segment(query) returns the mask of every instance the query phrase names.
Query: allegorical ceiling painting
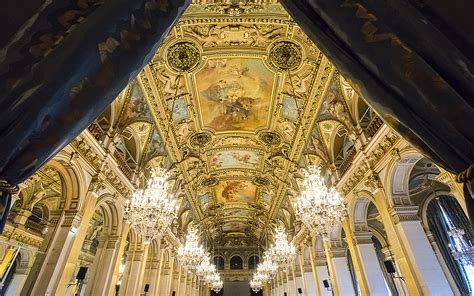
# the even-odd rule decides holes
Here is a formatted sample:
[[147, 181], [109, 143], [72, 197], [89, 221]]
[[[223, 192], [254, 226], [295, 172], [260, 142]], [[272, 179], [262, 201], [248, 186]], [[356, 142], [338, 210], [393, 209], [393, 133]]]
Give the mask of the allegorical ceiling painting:
[[240, 131], [254, 131], [258, 128], [267, 125], [275, 74], [270, 71], [264, 64], [261, 59], [253, 58], [234, 58], [209, 58], [205, 66], [195, 77], [197, 88], [202, 125], [214, 131], [218, 132], [239, 130]]
[[[179, 195], [186, 197], [186, 220], [200, 227], [206, 237], [224, 246], [243, 247], [265, 241], [265, 234], [278, 224], [294, 227], [294, 213], [288, 196], [297, 191], [298, 181], [295, 172], [312, 157], [324, 163], [331, 163], [330, 145], [335, 130], [340, 125], [350, 125], [352, 119], [347, 99], [351, 91], [347, 84], [342, 84], [334, 68], [276, 1], [265, 1], [258, 10], [245, 9], [235, 15], [226, 10], [213, 9], [221, 6], [196, 0], [170, 33], [149, 64], [140, 74], [131, 94], [132, 98], [126, 110], [127, 124], [134, 118], [152, 118], [158, 130], [149, 133], [148, 143], [154, 143], [144, 150], [147, 159], [166, 154], [180, 184]], [[144, 107], [140, 98], [147, 101]]]

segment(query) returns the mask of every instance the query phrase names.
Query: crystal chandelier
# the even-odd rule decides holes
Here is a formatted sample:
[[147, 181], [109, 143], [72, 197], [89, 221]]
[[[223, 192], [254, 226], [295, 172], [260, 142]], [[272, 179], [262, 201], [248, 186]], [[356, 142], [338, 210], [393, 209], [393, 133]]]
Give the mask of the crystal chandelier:
[[125, 209], [125, 217], [129, 222], [131, 226], [144, 241], [146, 243], [150, 243], [153, 239], [161, 237], [169, 227], [176, 216], [176, 206], [174, 198], [168, 194], [168, 176], [166, 171], [161, 168], [156, 168], [151, 170], [151, 176], [145, 189], [141, 189], [134, 193], [130, 203], [128, 200]]
[[216, 268], [215, 265], [210, 263], [210, 260], [207, 255], [206, 259], [202, 260], [200, 264], [197, 266], [196, 270], [197, 274], [200, 278], [204, 279], [209, 276], [216, 272]]
[[220, 275], [216, 272], [213, 273], [207, 277], [206, 277], [205, 281], [209, 284], [210, 289], [214, 292], [218, 293], [223, 287], [223, 282], [220, 278]]
[[276, 273], [278, 269], [278, 265], [272, 261], [271, 256], [266, 252], [265, 251], [263, 258], [264, 259], [262, 263], [258, 264], [257, 269], [257, 273], [259, 273], [265, 275], [269, 280], [273, 278]]
[[342, 198], [334, 188], [328, 189], [320, 172], [320, 168], [310, 164], [304, 174], [305, 178], [303, 182], [303, 190], [301, 194], [297, 199], [295, 206], [297, 218], [302, 221], [307, 228], [315, 235], [320, 235], [324, 238], [328, 238], [335, 225], [341, 223], [342, 219], [348, 214]]
[[258, 273], [255, 273], [252, 279], [251, 281], [250, 279], [250, 287], [252, 290], [252, 291], [256, 293], [262, 289], [265, 281], [268, 280], [263, 275], [257, 272]]
[[451, 237], [454, 242], [454, 247], [451, 243], [449, 246], [451, 250], [452, 254], [457, 261], [463, 265], [467, 265], [474, 266], [474, 246], [465, 239], [464, 234], [465, 234], [464, 230], [457, 228], [452, 228], [448, 233]]
[[206, 260], [207, 257], [203, 247], [199, 245], [198, 229], [192, 227], [187, 234], [185, 244], [180, 246], [178, 250], [178, 259], [183, 267], [190, 269], [195, 269], [201, 262]]
[[292, 243], [288, 243], [287, 236], [283, 227], [279, 227], [276, 229], [275, 240], [275, 244], [270, 248], [269, 253], [273, 262], [274, 262], [281, 267], [285, 267], [289, 265], [292, 261], [296, 255], [296, 251], [295, 247]]

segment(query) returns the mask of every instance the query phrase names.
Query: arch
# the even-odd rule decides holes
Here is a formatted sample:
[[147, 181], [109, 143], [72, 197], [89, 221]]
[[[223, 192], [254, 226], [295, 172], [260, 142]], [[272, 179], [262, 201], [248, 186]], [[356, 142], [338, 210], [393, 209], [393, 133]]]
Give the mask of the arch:
[[248, 269], [254, 269], [256, 268], [260, 261], [260, 259], [258, 255], [251, 255], [248, 259]]
[[224, 270], [225, 268], [225, 261], [223, 257], [219, 255], [215, 256], [214, 255], [213, 262], [215, 265], [217, 270]]
[[370, 204], [372, 203], [380, 214], [380, 211], [374, 197], [372, 193], [366, 190], [362, 190], [357, 192], [348, 199], [347, 207], [349, 215], [348, 216], [350, 227], [352, 231], [366, 231], [368, 226], [367, 221], [367, 212]]
[[56, 155], [53, 159], [48, 162], [45, 166], [56, 170], [61, 178], [62, 184], [62, 193], [65, 205], [60, 207], [69, 210], [82, 211], [85, 203], [85, 195], [88, 189], [88, 187], [83, 169], [81, 168], [79, 163], [75, 161], [71, 161], [71, 155], [64, 150]]
[[230, 260], [230, 269], [236, 270], [240, 270], [243, 269], [243, 261], [242, 257], [238, 255], [234, 255]]
[[399, 151], [400, 159], [392, 161], [388, 166], [388, 173], [384, 184], [390, 194], [389, 201], [391, 206], [398, 205], [411, 204], [409, 197], [409, 182], [410, 174], [413, 168], [419, 160], [423, 158], [423, 155], [411, 148]]
[[103, 208], [105, 214], [106, 212], [107, 218], [108, 234], [117, 234], [121, 232], [124, 222], [124, 211], [123, 206], [119, 204], [118, 200], [115, 199], [113, 195], [108, 193], [101, 195], [98, 199], [94, 210], [99, 208]]

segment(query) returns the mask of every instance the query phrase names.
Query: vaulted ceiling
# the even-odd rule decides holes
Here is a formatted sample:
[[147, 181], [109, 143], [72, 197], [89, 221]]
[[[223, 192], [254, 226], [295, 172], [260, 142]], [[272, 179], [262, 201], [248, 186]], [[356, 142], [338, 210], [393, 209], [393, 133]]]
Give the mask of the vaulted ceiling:
[[[296, 231], [291, 199], [298, 191], [298, 168], [311, 161], [331, 170], [337, 169], [340, 150], [347, 152], [347, 142], [356, 120], [355, 93], [337, 73], [332, 65], [276, 1], [262, 1], [262, 5], [229, 6], [212, 4], [213, 1], [197, 1], [188, 10], [157, 51], [151, 63], [143, 70], [124, 96], [132, 97], [128, 101], [120, 99], [113, 104], [123, 106], [108, 112], [120, 109], [118, 125], [122, 125], [122, 145], [130, 148], [121, 150], [124, 158], [131, 157], [134, 163], [150, 166], [168, 164], [170, 170], [174, 172], [179, 198], [183, 198], [178, 220], [183, 232], [189, 224], [198, 225], [205, 235], [221, 246], [253, 246], [278, 224], [282, 224], [291, 232]], [[134, 145], [126, 144], [127, 137], [138, 139]]]

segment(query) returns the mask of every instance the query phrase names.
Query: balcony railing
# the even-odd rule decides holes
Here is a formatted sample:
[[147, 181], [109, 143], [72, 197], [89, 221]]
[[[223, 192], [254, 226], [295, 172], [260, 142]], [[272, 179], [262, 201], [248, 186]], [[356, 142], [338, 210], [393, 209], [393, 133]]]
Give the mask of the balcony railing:
[[377, 132], [383, 124], [383, 122], [381, 118], [379, 116], [375, 115], [375, 116], [369, 124], [365, 129], [365, 133], [368, 138], [372, 138]]
[[31, 231], [34, 233], [41, 234], [41, 235], [44, 234], [44, 233], [46, 226], [30, 219], [27, 219], [24, 227], [25, 227], [26, 230]]
[[105, 137], [106, 133], [100, 126], [97, 122], [93, 122], [88, 128], [89, 132], [94, 136], [97, 141], [101, 142]]
[[340, 178], [341, 177], [346, 173], [348, 169], [351, 165], [354, 158], [357, 152], [355, 148], [352, 148], [348, 153], [340, 165], [338, 169], [339, 173]]
[[128, 179], [131, 179], [133, 174], [133, 171], [128, 165], [123, 157], [118, 151], [114, 151], [114, 157], [116, 160], [118, 164], [120, 169], [125, 175]]

